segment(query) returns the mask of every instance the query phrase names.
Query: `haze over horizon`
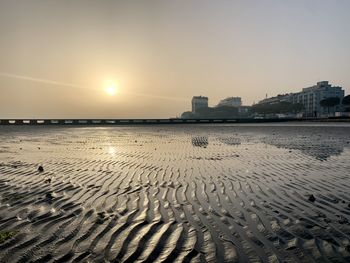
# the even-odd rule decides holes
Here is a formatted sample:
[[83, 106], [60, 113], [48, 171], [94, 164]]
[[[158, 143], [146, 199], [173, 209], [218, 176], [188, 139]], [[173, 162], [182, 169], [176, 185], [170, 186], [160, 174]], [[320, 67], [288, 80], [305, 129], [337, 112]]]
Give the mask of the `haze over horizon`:
[[240, 96], [246, 106], [265, 98], [266, 93], [270, 96], [297, 91], [313, 85], [318, 81], [327, 80], [333, 85], [343, 87], [346, 95], [350, 93], [350, 19], [349, 15], [350, 1], [311, 0], [221, 1], [198, 0], [184, 1], [170, 1], [155, 0], [145, 1], [77, 0], [73, 1], [33, 0], [0, 0], [0, 93], [1, 97], [0, 118], [163, 118], [179, 116], [183, 112], [189, 110], [192, 95], [208, 95], [210, 105], [216, 105], [220, 99], [232, 96]]

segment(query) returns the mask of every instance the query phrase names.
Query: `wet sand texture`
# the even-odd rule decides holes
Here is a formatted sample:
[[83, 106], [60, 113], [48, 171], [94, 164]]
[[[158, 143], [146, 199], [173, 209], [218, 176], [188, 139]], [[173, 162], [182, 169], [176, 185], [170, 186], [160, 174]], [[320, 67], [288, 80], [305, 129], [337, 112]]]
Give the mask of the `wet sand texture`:
[[178, 126], [94, 128], [51, 128], [38, 127], [28, 128], [8, 127], [0, 129], [0, 233], [12, 232], [0, 240], [0, 262], [350, 262], [350, 127], [266, 126]]

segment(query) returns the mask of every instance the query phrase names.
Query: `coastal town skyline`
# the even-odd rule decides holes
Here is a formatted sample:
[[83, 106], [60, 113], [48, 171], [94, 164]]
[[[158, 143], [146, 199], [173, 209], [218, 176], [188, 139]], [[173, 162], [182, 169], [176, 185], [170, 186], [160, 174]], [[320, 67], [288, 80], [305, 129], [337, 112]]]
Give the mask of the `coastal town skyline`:
[[271, 97], [267, 97], [267, 93], [265, 98], [252, 105], [243, 105], [241, 97], [228, 97], [219, 101], [219, 103], [213, 106], [209, 105], [209, 98], [205, 96], [193, 96], [191, 103], [191, 110], [183, 112], [180, 117], [183, 119], [219, 118], [223, 119], [236, 118], [269, 118], [308, 118], [349, 117], [350, 105], [350, 95], [346, 95], [342, 87], [332, 85], [329, 81], [321, 81], [312, 86], [304, 88], [298, 92], [287, 92]]
[[[312, 85], [303, 87], [298, 90], [288, 91], [282, 91], [281, 93], [275, 94], [270, 94], [266, 93], [264, 97], [257, 100], [250, 104], [246, 103], [243, 97], [239, 96], [239, 94], [231, 94], [228, 96], [220, 98], [218, 101], [210, 102], [210, 104], [208, 99], [208, 105], [211, 106], [215, 106], [219, 105], [221, 101], [231, 98], [239, 98], [240, 100], [240, 105], [231, 105], [234, 106], [239, 106], [244, 105], [249, 106], [263, 102], [265, 100], [281, 96], [287, 96], [291, 94], [301, 93], [303, 89], [306, 89], [317, 86], [318, 83], [326, 83], [333, 87], [338, 87], [344, 92], [344, 96], [349, 95], [349, 93], [347, 93], [347, 89], [341, 86], [337, 85], [332, 85], [334, 84], [327, 80], [323, 80], [317, 82]], [[195, 95], [197, 96], [210, 97], [203, 94], [198, 94], [200, 95]]]

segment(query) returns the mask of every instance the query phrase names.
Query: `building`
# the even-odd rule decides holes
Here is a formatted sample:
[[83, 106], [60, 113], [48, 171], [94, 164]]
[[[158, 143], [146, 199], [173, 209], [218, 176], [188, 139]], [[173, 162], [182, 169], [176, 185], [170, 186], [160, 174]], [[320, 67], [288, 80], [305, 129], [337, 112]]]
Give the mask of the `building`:
[[241, 97], [229, 97], [227, 98], [226, 98], [220, 101], [218, 105], [217, 106], [217, 107], [224, 106], [238, 107], [242, 106], [242, 102]]
[[197, 109], [204, 108], [208, 108], [208, 97], [200, 96], [194, 96], [192, 99], [192, 113], [195, 113], [199, 110]]
[[280, 94], [274, 97], [267, 98], [258, 102], [258, 104], [268, 104], [279, 103], [285, 101], [289, 102], [291, 101], [291, 97], [293, 94], [294, 93], [291, 93], [287, 94]]
[[244, 115], [248, 114], [251, 108], [251, 106], [239, 106], [238, 109], [239, 114]]
[[[320, 106], [320, 101], [326, 98], [335, 97], [339, 97], [341, 102], [344, 96], [344, 91], [341, 87], [337, 86], [333, 86], [327, 81], [320, 81], [322, 82], [317, 82], [317, 84], [311, 87], [304, 88], [301, 92], [292, 94], [290, 98], [290, 102], [295, 103], [299, 103], [303, 104], [304, 108], [304, 116], [314, 117], [319, 116], [324, 114], [328, 114], [328, 109]], [[341, 111], [341, 104], [336, 106], [329, 109], [331, 114], [333, 114], [338, 111]]]
[[[284, 94], [262, 100], [257, 104], [270, 104], [282, 102], [299, 103], [304, 106], [303, 113], [304, 117], [315, 117], [323, 115], [328, 113], [328, 109], [320, 106], [320, 101], [326, 98], [335, 97], [339, 97], [341, 101], [344, 96], [344, 90], [340, 87], [336, 86], [332, 86], [328, 81], [320, 81], [322, 82], [317, 82], [317, 84], [311, 87], [303, 88], [301, 92], [295, 93]], [[336, 112], [341, 110], [341, 104], [336, 106], [329, 109], [329, 113], [333, 114]]]

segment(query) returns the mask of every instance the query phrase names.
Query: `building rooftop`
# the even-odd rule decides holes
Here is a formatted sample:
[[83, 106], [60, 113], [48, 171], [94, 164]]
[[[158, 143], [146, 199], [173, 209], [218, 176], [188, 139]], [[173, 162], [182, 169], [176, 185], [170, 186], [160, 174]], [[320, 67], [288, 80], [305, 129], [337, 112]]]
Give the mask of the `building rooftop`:
[[204, 96], [200, 96], [202, 95], [198, 96], [193, 96], [193, 99], [208, 99], [208, 97]]

